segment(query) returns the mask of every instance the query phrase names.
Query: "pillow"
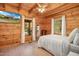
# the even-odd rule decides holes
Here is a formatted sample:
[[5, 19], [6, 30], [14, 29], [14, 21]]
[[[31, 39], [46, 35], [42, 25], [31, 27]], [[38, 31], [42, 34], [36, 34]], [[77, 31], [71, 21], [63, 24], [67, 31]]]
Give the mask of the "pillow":
[[72, 42], [74, 39], [76, 34], [79, 30], [78, 28], [76, 28], [70, 33], [68, 38], [69, 42]]
[[79, 32], [78, 32], [75, 37], [73, 41], [73, 44], [78, 45], [79, 45]]

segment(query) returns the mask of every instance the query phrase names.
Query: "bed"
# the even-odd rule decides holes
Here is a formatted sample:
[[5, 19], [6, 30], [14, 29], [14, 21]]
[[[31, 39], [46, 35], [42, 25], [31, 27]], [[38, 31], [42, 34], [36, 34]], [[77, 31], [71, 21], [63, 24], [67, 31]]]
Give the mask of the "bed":
[[[74, 39], [76, 34], [79, 30], [79, 29], [74, 29], [70, 34], [67, 38], [67, 36], [57, 35], [49, 35], [41, 36], [38, 41], [38, 47], [41, 47], [45, 49], [56, 56], [64, 56], [68, 55], [70, 51], [71, 51], [73, 47], [71, 46], [72, 42]], [[75, 49], [76, 46], [79, 48], [79, 46], [76, 45], [75, 46], [73, 50], [76, 51], [74, 50], [78, 50], [77, 53], [79, 50], [77, 49]], [[78, 38], [78, 40], [79, 40], [79, 39]], [[73, 45], [74, 45], [74, 44], [73, 43]]]
[[58, 56], [63, 55], [67, 55], [69, 52], [69, 47], [70, 49], [69, 44], [69, 43], [67, 39], [68, 38], [60, 35], [46, 35], [41, 37], [40, 37], [38, 41], [38, 46], [43, 48], [47, 50], [51, 53]]

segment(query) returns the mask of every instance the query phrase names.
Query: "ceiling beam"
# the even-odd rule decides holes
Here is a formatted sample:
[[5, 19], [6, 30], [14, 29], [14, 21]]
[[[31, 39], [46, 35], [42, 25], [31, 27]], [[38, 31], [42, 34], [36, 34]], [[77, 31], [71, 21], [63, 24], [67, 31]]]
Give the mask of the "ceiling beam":
[[22, 3], [19, 3], [18, 10], [19, 13], [20, 9], [22, 9], [21, 6], [22, 8]]
[[5, 10], [5, 5], [6, 4], [2, 3], [0, 5], [0, 10], [3, 10], [1, 11]]
[[34, 9], [37, 7], [37, 4], [34, 4], [34, 5], [29, 11], [30, 14], [33, 10]]
[[[19, 5], [18, 7], [13, 5], [9, 3], [5, 3], [8, 5], [14, 8], [18, 9]], [[14, 4], [15, 4], [15, 3], [14, 2]]]

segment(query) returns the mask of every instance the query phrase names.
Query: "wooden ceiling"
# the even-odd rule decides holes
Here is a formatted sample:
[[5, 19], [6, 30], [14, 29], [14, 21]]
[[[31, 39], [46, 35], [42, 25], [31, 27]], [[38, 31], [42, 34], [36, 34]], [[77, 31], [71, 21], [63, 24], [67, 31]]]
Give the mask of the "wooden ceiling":
[[[40, 16], [45, 17], [52, 15], [65, 10], [68, 9], [72, 8], [76, 6], [79, 6], [79, 4], [71, 4], [57, 3], [48, 3], [46, 4], [47, 6], [44, 13], [40, 13], [37, 9], [38, 8], [38, 4], [36, 3], [0, 3], [0, 10], [12, 12], [18, 13], [24, 15], [28, 17]], [[44, 2], [43, 5], [45, 5]]]

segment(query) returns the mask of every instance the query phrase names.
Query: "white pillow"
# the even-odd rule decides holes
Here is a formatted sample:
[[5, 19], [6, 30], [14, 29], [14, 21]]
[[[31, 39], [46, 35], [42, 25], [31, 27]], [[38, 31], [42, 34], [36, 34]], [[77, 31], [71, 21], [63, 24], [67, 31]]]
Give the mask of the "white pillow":
[[79, 33], [77, 33], [73, 41], [73, 44], [78, 45], [79, 45]]
[[70, 33], [68, 38], [69, 42], [72, 42], [74, 39], [76, 34], [79, 30], [78, 28], [76, 28]]

